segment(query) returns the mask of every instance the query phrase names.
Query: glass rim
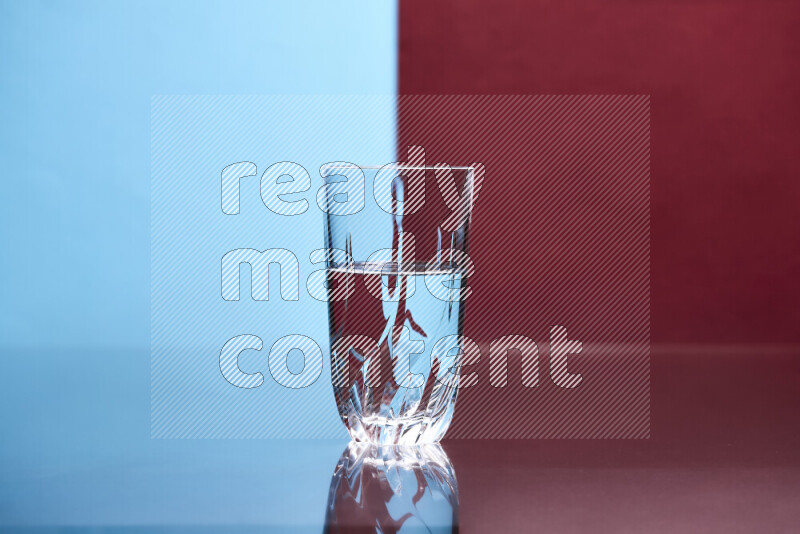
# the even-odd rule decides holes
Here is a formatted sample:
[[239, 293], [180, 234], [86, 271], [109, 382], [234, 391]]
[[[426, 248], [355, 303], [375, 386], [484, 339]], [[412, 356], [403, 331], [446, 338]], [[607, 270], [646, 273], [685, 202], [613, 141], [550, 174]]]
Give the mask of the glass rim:
[[433, 166], [417, 166], [397, 164], [390, 164], [392, 163], [384, 165], [359, 165], [355, 164], [339, 165], [323, 165], [327, 168], [336, 169], [345, 169], [350, 168], [354, 165], [363, 170], [380, 170], [385, 168], [389, 169], [410, 170], [434, 170], [441, 169], [462, 170], [475, 170], [477, 167], [469, 166], [445, 166], [441, 167]]

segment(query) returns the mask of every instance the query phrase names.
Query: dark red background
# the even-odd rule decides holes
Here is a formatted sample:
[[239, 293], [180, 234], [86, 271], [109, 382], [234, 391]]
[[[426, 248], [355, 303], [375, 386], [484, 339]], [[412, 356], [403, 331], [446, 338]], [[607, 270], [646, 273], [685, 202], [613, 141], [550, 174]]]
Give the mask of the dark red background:
[[[651, 94], [652, 336], [653, 342], [800, 342], [800, 223], [797, 215], [800, 202], [800, 107], [797, 103], [800, 96], [800, 10], [797, 2], [652, 2], [630, 1], [535, 2], [458, 0], [438, 2], [400, 1], [399, 94]], [[523, 213], [510, 213], [491, 222], [497, 234], [525, 223]], [[511, 321], [500, 309], [493, 320], [500, 324]], [[492, 265], [480, 265], [481, 271], [491, 276]], [[477, 237], [474, 247], [492, 246]], [[413, 132], [401, 132], [401, 138], [413, 137]]]

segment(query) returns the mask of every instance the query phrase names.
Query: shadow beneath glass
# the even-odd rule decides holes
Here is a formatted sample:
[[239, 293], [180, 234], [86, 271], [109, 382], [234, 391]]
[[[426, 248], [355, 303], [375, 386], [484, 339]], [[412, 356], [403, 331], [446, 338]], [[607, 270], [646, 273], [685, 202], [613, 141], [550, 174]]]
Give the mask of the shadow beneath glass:
[[444, 450], [437, 444], [414, 446], [377, 447], [361, 443], [351, 442], [341, 456], [331, 481], [324, 532], [333, 533], [378, 532], [382, 533], [437, 532], [458, 532], [458, 490], [454, 470]]

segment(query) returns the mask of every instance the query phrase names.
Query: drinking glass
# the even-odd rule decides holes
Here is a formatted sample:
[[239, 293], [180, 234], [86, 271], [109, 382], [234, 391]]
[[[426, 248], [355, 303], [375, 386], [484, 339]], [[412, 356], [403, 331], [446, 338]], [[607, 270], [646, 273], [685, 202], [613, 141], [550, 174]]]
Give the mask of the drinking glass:
[[461, 378], [464, 302], [470, 291], [466, 280], [473, 270], [468, 254], [468, 239], [476, 179], [476, 167], [386, 165], [382, 167], [360, 167], [342, 162], [322, 167], [328, 188], [320, 191], [318, 201], [325, 212], [326, 273], [333, 390], [339, 413], [353, 440], [381, 444], [413, 444], [441, 440], [453, 418], [457, 394]]

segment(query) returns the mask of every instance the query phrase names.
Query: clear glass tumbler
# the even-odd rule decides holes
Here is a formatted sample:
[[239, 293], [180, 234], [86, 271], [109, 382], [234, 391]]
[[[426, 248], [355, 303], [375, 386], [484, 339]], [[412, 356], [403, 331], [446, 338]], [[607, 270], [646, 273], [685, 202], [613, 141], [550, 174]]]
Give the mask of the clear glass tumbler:
[[326, 266], [333, 389], [339, 413], [353, 440], [378, 444], [409, 444], [439, 441], [452, 421], [459, 384], [465, 299], [469, 292], [467, 278], [472, 269], [467, 246], [476, 179], [474, 167], [388, 165], [383, 167], [357, 167], [343, 162], [322, 167], [327, 187], [317, 198], [325, 211]]

